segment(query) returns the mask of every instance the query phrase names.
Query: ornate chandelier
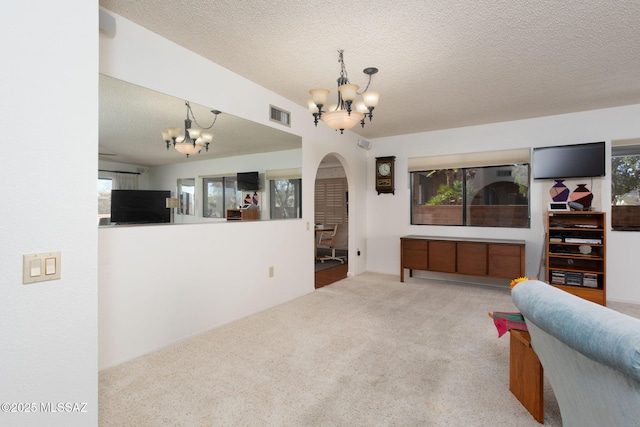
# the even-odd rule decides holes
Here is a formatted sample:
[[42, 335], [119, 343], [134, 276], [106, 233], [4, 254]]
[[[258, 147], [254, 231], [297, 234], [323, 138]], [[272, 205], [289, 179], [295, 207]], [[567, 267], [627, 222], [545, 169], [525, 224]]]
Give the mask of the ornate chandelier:
[[[216, 121], [218, 116], [221, 112], [217, 110], [210, 110], [214, 115], [213, 123], [209, 127], [204, 127], [198, 124], [188, 101], [185, 104], [187, 108], [187, 116], [184, 122], [184, 135], [180, 134], [180, 128], [176, 127], [169, 127], [161, 132], [168, 151], [172, 143], [173, 147], [182, 154], [185, 154], [188, 158], [191, 154], [200, 153], [203, 147], [207, 152], [210, 143], [211, 143], [214, 135], [209, 132], [203, 132], [203, 130], [208, 130], [212, 128]], [[192, 119], [198, 127], [202, 129], [192, 128]]]
[[[348, 78], [343, 56], [343, 50], [339, 50], [339, 62], [341, 66], [340, 76], [337, 80], [338, 86], [338, 103], [329, 105], [325, 111], [321, 110], [327, 103], [327, 95], [331, 92], [327, 89], [313, 89], [309, 91], [312, 97], [308, 102], [309, 110], [313, 116], [316, 127], [319, 119], [324, 121], [327, 125], [336, 130], [340, 130], [341, 135], [345, 129], [346, 130], [350, 129], [359, 123], [364, 127], [366, 116], [371, 122], [373, 109], [377, 106], [380, 94], [378, 92], [368, 91], [372, 76], [378, 72], [378, 68], [370, 67], [363, 69], [364, 74], [369, 76], [367, 84], [363, 92], [358, 92], [359, 86], [355, 84], [351, 84]], [[357, 95], [361, 95], [362, 99], [356, 101]]]

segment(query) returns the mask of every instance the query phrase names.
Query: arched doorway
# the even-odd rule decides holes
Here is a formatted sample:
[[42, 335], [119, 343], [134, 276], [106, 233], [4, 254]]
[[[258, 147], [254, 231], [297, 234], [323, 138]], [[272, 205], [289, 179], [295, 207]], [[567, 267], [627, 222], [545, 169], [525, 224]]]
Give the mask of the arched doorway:
[[316, 176], [314, 196], [315, 210], [315, 251], [314, 255], [315, 273], [315, 289], [331, 284], [347, 277], [348, 265], [348, 182], [344, 167], [340, 161], [335, 155], [329, 154], [320, 163]]

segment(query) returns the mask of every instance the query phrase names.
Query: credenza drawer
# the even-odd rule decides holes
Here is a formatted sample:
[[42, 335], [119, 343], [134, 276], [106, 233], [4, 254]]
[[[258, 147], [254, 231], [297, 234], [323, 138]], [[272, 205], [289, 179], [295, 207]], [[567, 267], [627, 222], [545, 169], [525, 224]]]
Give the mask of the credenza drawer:
[[405, 239], [407, 240], [403, 240], [402, 247], [403, 249], [408, 250], [422, 250], [427, 251], [428, 249], [428, 245], [429, 241], [427, 240], [411, 240]]
[[521, 251], [521, 246], [517, 245], [503, 244], [490, 244], [488, 250], [489, 256], [516, 256], [520, 257]]

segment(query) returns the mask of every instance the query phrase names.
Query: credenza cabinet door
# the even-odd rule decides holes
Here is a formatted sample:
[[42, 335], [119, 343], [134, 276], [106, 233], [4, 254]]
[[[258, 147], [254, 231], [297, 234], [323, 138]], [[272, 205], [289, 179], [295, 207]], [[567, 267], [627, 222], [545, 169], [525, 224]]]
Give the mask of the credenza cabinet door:
[[492, 277], [511, 279], [517, 278], [523, 275], [523, 269], [520, 264], [524, 262], [524, 257], [522, 253], [522, 247], [517, 245], [501, 244], [489, 244], [488, 249], [489, 262], [488, 265], [488, 275]]
[[461, 274], [480, 276], [487, 276], [487, 244], [481, 243], [475, 243], [459, 242], [457, 245], [457, 272]]
[[439, 272], [456, 273], [456, 242], [450, 241], [439, 241], [435, 240], [433, 241], [429, 241], [428, 262], [429, 270]]

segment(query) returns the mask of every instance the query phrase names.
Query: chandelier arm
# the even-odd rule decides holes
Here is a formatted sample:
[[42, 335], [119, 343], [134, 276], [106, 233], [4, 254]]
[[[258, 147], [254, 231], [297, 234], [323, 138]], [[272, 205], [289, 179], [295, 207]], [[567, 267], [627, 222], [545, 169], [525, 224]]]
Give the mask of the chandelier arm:
[[217, 119], [217, 113], [211, 125], [207, 127], [203, 126], [197, 122], [197, 121], [193, 115], [193, 112], [192, 114], [193, 120], [194, 122], [200, 129], [207, 130], [211, 129], [214, 125]]
[[208, 130], [212, 128], [214, 125], [220, 112], [216, 110], [211, 110], [214, 115], [214, 119], [211, 125], [207, 127], [203, 126], [197, 122], [197, 121], [188, 101], [185, 102], [188, 110], [187, 113], [187, 118], [190, 115], [197, 127], [204, 130]]
[[355, 92], [359, 95], [361, 95], [367, 91], [370, 85], [372, 79], [372, 75], [370, 73], [369, 76], [367, 84], [364, 90], [360, 92]]

